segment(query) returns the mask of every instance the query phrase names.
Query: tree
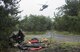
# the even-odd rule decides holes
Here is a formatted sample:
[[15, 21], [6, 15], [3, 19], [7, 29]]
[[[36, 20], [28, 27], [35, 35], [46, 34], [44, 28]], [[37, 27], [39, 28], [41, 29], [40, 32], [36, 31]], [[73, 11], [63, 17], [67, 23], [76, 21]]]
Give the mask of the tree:
[[80, 0], [65, 0], [66, 2], [66, 4], [65, 4], [61, 7], [58, 8], [60, 13], [61, 12], [65, 15], [59, 15], [59, 14], [58, 12], [56, 16], [55, 14], [54, 23], [54, 27], [56, 30], [63, 31], [76, 32], [78, 32], [79, 34], [80, 28], [80, 24], [79, 26], [80, 22]]
[[79, 14], [80, 10], [80, 0], [65, 0], [66, 4], [58, 8], [59, 10], [59, 14], [61, 12], [65, 14], [65, 15], [76, 16]]
[[[8, 40], [7, 40], [10, 34], [12, 33], [13, 29], [15, 29], [15, 27], [18, 22], [18, 18], [17, 17], [18, 13], [22, 12], [20, 11], [18, 11], [18, 3], [21, 1], [13, 0], [0, 0], [0, 51], [4, 51], [5, 52], [7, 50], [8, 44]], [[5, 51], [3, 50], [6, 49]]]

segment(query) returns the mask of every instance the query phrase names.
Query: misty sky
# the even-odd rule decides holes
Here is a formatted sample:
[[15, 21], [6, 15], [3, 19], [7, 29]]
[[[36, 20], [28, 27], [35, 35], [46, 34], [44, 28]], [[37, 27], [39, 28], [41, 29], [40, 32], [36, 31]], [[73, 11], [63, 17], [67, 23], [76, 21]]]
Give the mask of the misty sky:
[[[37, 15], [41, 15], [53, 17], [54, 16], [54, 12], [57, 10], [55, 10], [56, 8], [65, 4], [65, 0], [21, 0], [20, 5], [20, 10], [23, 10], [23, 13], [22, 11], [21, 16], [30, 15], [30, 14]], [[50, 6], [42, 11], [39, 11], [42, 5], [40, 4], [48, 4]]]

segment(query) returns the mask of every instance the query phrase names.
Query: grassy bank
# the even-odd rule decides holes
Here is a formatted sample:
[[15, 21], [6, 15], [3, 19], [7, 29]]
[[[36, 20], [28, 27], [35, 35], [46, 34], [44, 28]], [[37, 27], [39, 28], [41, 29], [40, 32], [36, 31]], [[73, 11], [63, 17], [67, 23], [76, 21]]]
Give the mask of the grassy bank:
[[74, 42], [76, 43], [72, 42], [65, 42], [61, 43], [57, 42], [55, 42], [51, 45], [52, 46], [47, 49], [43, 51], [40, 52], [80, 52], [80, 43]]
[[53, 31], [53, 32], [64, 35], [80, 35], [80, 33], [74, 32], [62, 31]]
[[26, 33], [25, 31], [26, 35], [41, 35], [46, 33], [46, 31], [40, 31], [42, 32], [36, 31], [31, 31], [33, 32], [26, 31]]

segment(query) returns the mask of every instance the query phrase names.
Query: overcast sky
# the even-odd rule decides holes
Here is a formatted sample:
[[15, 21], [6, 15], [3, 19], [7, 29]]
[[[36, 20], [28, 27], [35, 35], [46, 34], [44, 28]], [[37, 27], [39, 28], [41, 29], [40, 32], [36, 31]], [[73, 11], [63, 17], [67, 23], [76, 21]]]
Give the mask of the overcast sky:
[[[54, 15], [55, 10], [56, 8], [65, 4], [65, 0], [21, 0], [20, 5], [20, 10], [24, 10], [23, 11], [21, 14], [21, 16], [30, 15], [30, 14], [37, 15], [41, 15], [53, 17]], [[42, 11], [39, 11], [42, 6], [41, 4], [48, 4], [50, 6]]]

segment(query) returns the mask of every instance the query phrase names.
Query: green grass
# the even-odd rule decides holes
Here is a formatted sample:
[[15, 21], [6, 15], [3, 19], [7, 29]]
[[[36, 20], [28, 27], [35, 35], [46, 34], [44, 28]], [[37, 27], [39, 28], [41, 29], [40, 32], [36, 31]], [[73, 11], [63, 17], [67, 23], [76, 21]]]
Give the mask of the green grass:
[[42, 31], [42, 32], [37, 31], [29, 32], [27, 30], [26, 35], [41, 35], [46, 33], [46, 31]]
[[48, 48], [49, 49], [47, 49], [41, 52], [80, 52], [80, 42], [57, 42], [53, 40], [53, 41]]
[[63, 42], [64, 47], [65, 46], [67, 45], [76, 46], [80, 46], [80, 42]]
[[53, 31], [56, 33], [64, 35], [80, 35], [80, 33], [75, 32], [71, 32], [63, 31]]

